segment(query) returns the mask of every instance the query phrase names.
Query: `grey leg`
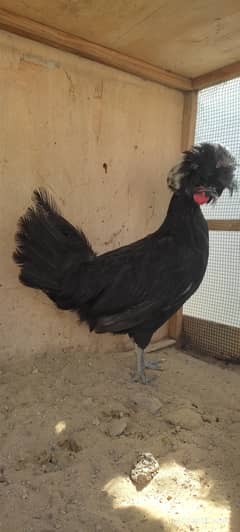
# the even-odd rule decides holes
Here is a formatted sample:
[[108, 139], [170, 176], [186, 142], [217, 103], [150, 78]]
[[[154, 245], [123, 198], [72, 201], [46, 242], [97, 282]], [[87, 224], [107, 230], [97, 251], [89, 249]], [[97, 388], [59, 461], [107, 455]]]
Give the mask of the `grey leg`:
[[137, 369], [136, 373], [133, 378], [134, 381], [137, 382], [141, 382], [144, 384], [148, 383], [147, 382], [147, 379], [145, 373], [145, 365], [144, 354], [144, 350], [140, 348], [137, 346], [135, 346], [136, 359], [136, 363]]
[[141, 382], [144, 384], [146, 384], [152, 380], [152, 379], [146, 377], [145, 372], [145, 368], [150, 369], [159, 369], [161, 364], [160, 361], [145, 361], [144, 352], [145, 351], [136, 345], [135, 344], [136, 359], [136, 363], [137, 369], [136, 373], [132, 379], [136, 382]]

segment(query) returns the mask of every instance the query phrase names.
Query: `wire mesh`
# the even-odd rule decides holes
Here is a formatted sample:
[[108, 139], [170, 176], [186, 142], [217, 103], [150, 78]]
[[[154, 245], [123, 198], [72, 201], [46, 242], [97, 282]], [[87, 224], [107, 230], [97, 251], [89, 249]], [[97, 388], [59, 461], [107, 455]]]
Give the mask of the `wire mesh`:
[[196, 318], [189, 316], [184, 316], [184, 340], [185, 346], [196, 352], [205, 354], [220, 359], [228, 360], [232, 362], [239, 362], [240, 329], [235, 327], [235, 328], [225, 325]]
[[[231, 358], [240, 359], [240, 347], [239, 343], [240, 333], [240, 232], [222, 232], [210, 231], [210, 250], [208, 268], [204, 279], [199, 289], [185, 305], [183, 310], [184, 316], [184, 335], [189, 345], [207, 353], [222, 358]], [[237, 162], [237, 168], [238, 192], [231, 197], [226, 190], [215, 205], [206, 206], [202, 208], [204, 215], [207, 219], [231, 220], [240, 218], [240, 78], [238, 78], [201, 91], [199, 95], [195, 139], [195, 143], [206, 141], [213, 143], [220, 143], [227, 147], [235, 157]]]
[[184, 308], [184, 313], [197, 318], [228, 325], [235, 327], [240, 327], [240, 277], [239, 273], [240, 251], [240, 233], [236, 232], [221, 232], [210, 231], [209, 238], [209, 245], [210, 249], [209, 256], [208, 268], [201, 286], [194, 296], [188, 301]]
[[[237, 170], [236, 175], [239, 185], [240, 185], [240, 78], [235, 79], [207, 89], [200, 91], [198, 101], [197, 118], [195, 138], [196, 143], [205, 142], [218, 143], [222, 144], [229, 149], [236, 159], [237, 163]], [[216, 204], [203, 207], [203, 212], [207, 219], [240, 219], [240, 186], [238, 187], [238, 192], [231, 197], [226, 190]]]

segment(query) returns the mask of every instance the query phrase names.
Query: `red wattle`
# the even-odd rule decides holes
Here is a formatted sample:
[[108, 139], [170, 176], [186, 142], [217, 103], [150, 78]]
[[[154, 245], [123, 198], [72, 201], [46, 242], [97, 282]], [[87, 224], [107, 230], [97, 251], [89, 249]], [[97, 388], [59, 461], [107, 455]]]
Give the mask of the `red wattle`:
[[196, 203], [200, 205], [202, 205], [208, 202], [209, 200], [209, 198], [204, 191], [202, 191], [193, 194], [193, 198]]

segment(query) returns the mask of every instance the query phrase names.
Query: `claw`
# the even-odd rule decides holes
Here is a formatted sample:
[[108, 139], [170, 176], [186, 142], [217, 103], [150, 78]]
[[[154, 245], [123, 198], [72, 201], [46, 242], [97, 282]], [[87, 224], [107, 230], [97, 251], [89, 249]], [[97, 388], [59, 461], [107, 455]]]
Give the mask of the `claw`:
[[136, 372], [132, 377], [132, 381], [138, 383], [147, 384], [147, 378], [144, 372], [142, 373], [140, 373]]
[[141, 373], [135, 373], [132, 377], [132, 382], [140, 383], [145, 385], [148, 384], [153, 381], [155, 377], [147, 377], [145, 374], [145, 372]]
[[145, 368], [155, 370], [159, 370], [160, 372], [162, 368], [161, 367], [161, 361], [152, 361], [148, 360], [150, 361], [145, 361]]

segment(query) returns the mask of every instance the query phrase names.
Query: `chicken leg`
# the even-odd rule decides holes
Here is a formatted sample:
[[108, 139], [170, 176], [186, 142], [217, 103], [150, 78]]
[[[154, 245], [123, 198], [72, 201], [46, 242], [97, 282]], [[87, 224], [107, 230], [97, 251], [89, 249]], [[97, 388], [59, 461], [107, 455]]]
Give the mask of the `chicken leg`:
[[134, 374], [133, 380], [136, 382], [140, 382], [144, 384], [146, 384], [152, 380], [152, 378], [147, 377], [145, 373], [145, 369], [159, 370], [160, 368], [161, 362], [159, 361], [145, 361], [144, 350], [136, 345], [135, 344], [136, 362], [137, 370], [135, 376]]

